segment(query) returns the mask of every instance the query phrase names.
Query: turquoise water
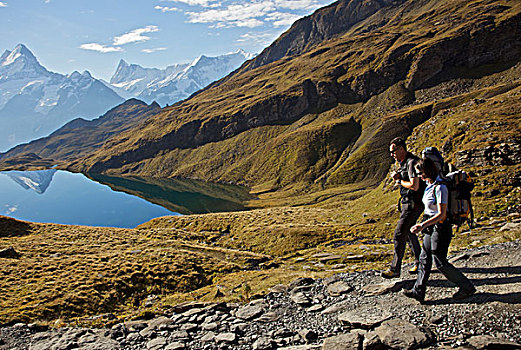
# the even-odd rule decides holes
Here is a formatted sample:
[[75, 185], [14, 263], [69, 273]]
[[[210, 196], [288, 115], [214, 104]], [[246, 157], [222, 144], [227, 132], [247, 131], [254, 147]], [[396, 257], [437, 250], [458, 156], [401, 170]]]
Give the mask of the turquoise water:
[[50, 170], [22, 172], [0, 172], [0, 214], [22, 220], [37, 222], [97, 226], [123, 227], [130, 228], [156, 217], [177, 214], [170, 210], [141, 198], [121, 192], [113, 191], [109, 186], [98, 183], [81, 174], [75, 174], [63, 171]]
[[93, 174], [85, 175], [51, 169], [39, 171], [18, 171], [0, 172], [0, 215], [8, 216], [25, 221], [79, 225], [132, 228], [153, 218], [161, 216], [244, 210], [243, 202], [250, 199], [247, 188], [224, 184], [215, 184], [194, 180], [141, 178], [142, 177], [122, 177]]

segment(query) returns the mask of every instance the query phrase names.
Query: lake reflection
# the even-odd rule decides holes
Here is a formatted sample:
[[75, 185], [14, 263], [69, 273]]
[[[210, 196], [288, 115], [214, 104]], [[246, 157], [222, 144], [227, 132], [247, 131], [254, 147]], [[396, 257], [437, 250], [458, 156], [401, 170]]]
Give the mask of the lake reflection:
[[131, 228], [156, 217], [181, 213], [201, 213], [244, 209], [240, 203], [248, 198], [248, 190], [239, 187], [224, 185], [214, 185], [199, 181], [192, 181], [165, 179], [146, 179], [134, 177], [128, 178], [110, 176], [77, 174], [51, 169], [50, 170], [22, 172], [18, 171], [0, 172], [0, 214], [27, 221], [96, 226], [125, 227]]
[[164, 179], [133, 177], [124, 177], [110, 176], [98, 174], [88, 174], [88, 176], [95, 181], [108, 185], [115, 191], [120, 191], [140, 197], [150, 202], [155, 203], [170, 210], [185, 214], [192, 214], [216, 212], [236, 211], [245, 210], [243, 203], [251, 198], [248, 188], [232, 185], [210, 183], [198, 180], [176, 179]]

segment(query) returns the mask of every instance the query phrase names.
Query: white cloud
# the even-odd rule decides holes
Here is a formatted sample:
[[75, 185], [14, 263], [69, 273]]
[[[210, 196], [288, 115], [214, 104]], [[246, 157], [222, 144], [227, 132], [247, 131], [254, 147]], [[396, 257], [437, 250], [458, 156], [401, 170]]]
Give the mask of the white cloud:
[[[199, 5], [205, 7], [199, 11], [192, 10], [184, 12], [188, 17], [187, 23], [208, 23], [210, 28], [246, 27], [250, 28], [259, 27], [268, 24], [274, 27], [289, 26], [298, 19], [325, 4], [331, 2], [330, 0], [247, 0], [243, 1], [233, 0], [225, 0], [221, 3], [214, 0], [162, 0], [171, 2], [182, 3], [192, 5]], [[157, 10], [164, 7], [156, 6]]]
[[245, 43], [250, 43], [259, 44], [265, 46], [273, 41], [277, 35], [270, 33], [265, 32], [263, 33], [251, 32], [241, 35], [236, 41], [236, 42]]
[[0, 7], [7, 7], [7, 3], [3, 2], [0, 1]]
[[183, 11], [179, 9], [174, 7], [165, 7], [157, 5], [157, 6], [154, 7], [154, 9], [159, 10], [164, 13], [167, 12], [174, 12]]
[[103, 53], [116, 52], [122, 52], [123, 50], [122, 48], [118, 47], [107, 46], [96, 43], [89, 43], [87, 44], [82, 44], [80, 47], [81, 49], [95, 51]]
[[264, 22], [260, 20], [254, 18], [250, 18], [250, 19], [241, 20], [233, 22], [230, 23], [233, 25], [239, 27], [247, 27], [252, 28], [260, 26], [264, 24]]
[[229, 26], [252, 27], [263, 25], [261, 18], [275, 10], [273, 2], [269, 1], [264, 1], [258, 3], [236, 4], [230, 5], [222, 9], [212, 9], [201, 12], [187, 12], [189, 19], [188, 23], [210, 23], [214, 22], [218, 23], [218, 26]]
[[5, 207], [4, 215], [9, 215], [13, 213], [18, 210], [18, 205], [10, 206], [8, 203]]
[[290, 9], [293, 10], [305, 10], [314, 9], [318, 7], [319, 5], [317, 1], [315, 0], [274, 0], [277, 7]]
[[245, 27], [252, 28], [261, 26], [265, 23], [263, 21], [253, 18], [249, 19], [248, 19], [237, 21], [220, 22], [216, 24], [210, 26], [210, 28], [222, 28], [241, 27]]
[[221, 4], [215, 4], [215, 1], [213, 0], [164, 0], [167, 1], [179, 3], [183, 3], [192, 6], [212, 7], [216, 7], [220, 5]]
[[288, 26], [292, 24], [297, 20], [301, 18], [303, 16], [296, 15], [291, 13], [273, 12], [268, 15], [266, 19], [268, 21], [273, 21], [274, 26], [278, 27], [279, 26]]
[[159, 48], [145, 49], [141, 50], [142, 52], [147, 53], [154, 53], [154, 52], [167, 50], [167, 48], [163, 47], [157, 47]]
[[113, 38], [113, 45], [117, 46], [119, 45], [123, 45], [136, 42], [142, 42], [147, 41], [151, 38], [142, 34], [156, 32], [160, 30], [156, 25], [151, 25], [146, 27], [133, 30], [129, 32]]

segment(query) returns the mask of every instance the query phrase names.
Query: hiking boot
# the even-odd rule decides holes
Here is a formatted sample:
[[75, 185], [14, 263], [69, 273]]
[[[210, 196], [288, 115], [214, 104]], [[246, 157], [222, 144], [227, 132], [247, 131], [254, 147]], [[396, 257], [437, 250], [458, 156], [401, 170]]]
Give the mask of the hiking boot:
[[462, 300], [467, 298], [475, 294], [476, 292], [475, 286], [470, 289], [466, 290], [460, 288], [453, 296], [452, 299], [455, 300]]
[[389, 269], [381, 273], [381, 275], [383, 278], [390, 279], [400, 277], [400, 273]]
[[416, 263], [412, 268], [407, 271], [411, 274], [417, 274], [418, 272], [418, 266]]
[[414, 289], [405, 289], [404, 288], [403, 293], [406, 297], [414, 299], [423, 304], [424, 302], [425, 297], [423, 293], [420, 293], [418, 292]]

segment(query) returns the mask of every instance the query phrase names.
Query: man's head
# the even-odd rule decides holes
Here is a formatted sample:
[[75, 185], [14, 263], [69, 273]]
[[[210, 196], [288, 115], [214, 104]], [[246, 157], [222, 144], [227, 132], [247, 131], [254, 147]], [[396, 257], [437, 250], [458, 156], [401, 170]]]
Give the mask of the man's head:
[[392, 139], [389, 145], [389, 150], [393, 158], [398, 161], [401, 162], [405, 159], [407, 154], [407, 150], [405, 142], [402, 138], [399, 137]]

